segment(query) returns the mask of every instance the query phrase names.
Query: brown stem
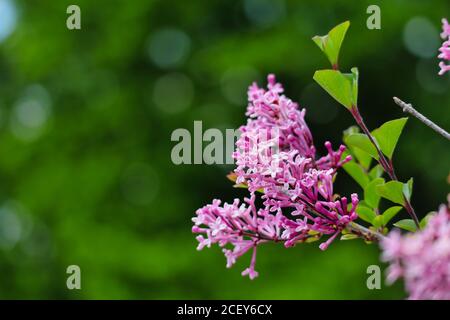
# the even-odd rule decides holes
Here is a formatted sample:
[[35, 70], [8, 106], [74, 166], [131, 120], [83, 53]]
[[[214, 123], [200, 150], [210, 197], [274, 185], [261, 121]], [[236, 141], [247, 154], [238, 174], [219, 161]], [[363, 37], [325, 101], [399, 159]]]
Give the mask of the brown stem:
[[[398, 181], [394, 168], [393, 164], [391, 160], [388, 161], [382, 152], [371, 133], [367, 127], [362, 117], [359, 112], [358, 106], [352, 106], [350, 111], [353, 116], [355, 120], [362, 130], [367, 136], [376, 149], [379, 157], [379, 162], [385, 171], [393, 181]], [[405, 209], [413, 220], [419, 230], [420, 228], [419, 221], [415, 212], [409, 200], [404, 196], [404, 203], [405, 201], [404, 207]]]
[[395, 179], [391, 176], [391, 172], [390, 167], [385, 157], [378, 146], [374, 138], [369, 130], [366, 125], [356, 106], [353, 106], [350, 111], [358, 125], [359, 125], [363, 132], [369, 139], [376, 149], [379, 157], [379, 161], [383, 168], [389, 175], [391, 179]]

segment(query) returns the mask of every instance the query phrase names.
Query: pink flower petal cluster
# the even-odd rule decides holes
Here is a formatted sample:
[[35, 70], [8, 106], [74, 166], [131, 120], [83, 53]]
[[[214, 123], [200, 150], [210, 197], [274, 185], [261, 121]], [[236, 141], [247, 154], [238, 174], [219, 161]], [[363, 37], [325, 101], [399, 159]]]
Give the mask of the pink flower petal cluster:
[[397, 230], [392, 231], [380, 244], [383, 250], [382, 259], [390, 263], [387, 279], [390, 284], [402, 276], [404, 280], [406, 289], [409, 293], [409, 299], [429, 300], [427, 299], [450, 300], [450, 210], [449, 206], [442, 205], [437, 213], [429, 218], [426, 228], [420, 231], [403, 235]]
[[[319, 246], [324, 251], [349, 223], [357, 218], [356, 209], [359, 197], [353, 193], [350, 200], [336, 196], [333, 191], [333, 182], [338, 168], [351, 157], [342, 158], [346, 147], [342, 145], [334, 152], [330, 142], [325, 143], [327, 155], [317, 158], [312, 135], [305, 121], [305, 109], [299, 110], [298, 105], [284, 95], [282, 85], [276, 82], [274, 75], [269, 75], [267, 89], [260, 88], [254, 83], [249, 88], [248, 95], [249, 103], [246, 114], [249, 118], [246, 125], [240, 128], [241, 135], [236, 143], [236, 149], [233, 155], [236, 161], [236, 184], [246, 184], [250, 193], [244, 204], [239, 204], [239, 200], [220, 206], [220, 201], [216, 200], [211, 204], [197, 210], [194, 222], [193, 232], [202, 234], [197, 237], [199, 243], [198, 250], [217, 242], [222, 247], [227, 259], [227, 268], [234, 264], [237, 258], [253, 248], [253, 252], [250, 267], [241, 274], [248, 275], [252, 279], [259, 274], [255, 271], [256, 247], [260, 244], [268, 241], [283, 242], [286, 247], [291, 247], [298, 243], [317, 239], [324, 235], [331, 236]], [[258, 191], [262, 192], [260, 209], [256, 209], [256, 195]], [[231, 245], [232, 249], [228, 249], [226, 245]]]
[[[281, 214], [274, 215], [263, 209], [257, 210], [254, 204], [254, 195], [249, 199], [246, 198], [243, 200], [249, 204], [241, 203], [238, 198], [231, 204], [224, 203], [221, 207], [221, 200], [215, 200], [210, 204], [203, 207], [197, 210], [196, 215], [193, 219], [194, 225], [192, 229], [193, 233], [201, 233], [196, 238], [199, 243], [197, 251], [216, 243], [223, 248], [224, 254], [227, 260], [227, 268], [229, 268], [235, 263], [237, 259], [248, 251], [253, 249], [253, 256], [251, 262], [250, 267], [243, 271], [242, 275], [249, 275], [250, 279], [254, 279], [258, 274], [255, 270], [256, 254], [256, 249], [257, 245], [268, 241], [281, 241]], [[227, 245], [231, 245], [232, 249], [225, 248]]]
[[443, 60], [445, 60], [439, 63], [440, 71], [439, 70], [439, 75], [443, 75], [445, 72], [450, 71], [450, 65], [446, 64], [445, 61], [450, 61], [450, 25], [447, 20], [448, 19], [442, 19], [443, 27], [442, 25], [443, 31], [441, 34], [441, 39], [445, 40], [442, 45], [439, 49], [440, 53], [437, 57]]

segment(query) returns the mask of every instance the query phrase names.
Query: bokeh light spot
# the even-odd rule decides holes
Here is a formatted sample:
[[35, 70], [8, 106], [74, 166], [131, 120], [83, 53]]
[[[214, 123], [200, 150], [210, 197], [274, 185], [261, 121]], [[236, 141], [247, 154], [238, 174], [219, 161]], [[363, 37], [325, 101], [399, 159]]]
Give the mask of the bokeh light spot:
[[10, 0], [0, 0], [0, 43], [7, 39], [14, 30], [16, 26], [17, 20], [17, 11], [14, 3]]
[[0, 248], [7, 250], [12, 249], [21, 238], [22, 234], [22, 225], [20, 220], [17, 214], [13, 209], [13, 208], [7, 205], [5, 205], [0, 208]]
[[156, 31], [150, 38], [148, 46], [148, 54], [153, 63], [162, 68], [167, 68], [176, 67], [182, 64], [185, 60], [190, 50], [191, 41], [187, 34], [180, 30], [167, 28]]
[[40, 85], [32, 85], [26, 89], [24, 93], [15, 104], [12, 112], [11, 121], [11, 129], [14, 135], [18, 138], [25, 141], [30, 141], [35, 139], [40, 136], [51, 113], [51, 99], [46, 89]]
[[404, 43], [407, 49], [413, 54], [419, 57], [424, 58], [430, 58], [438, 55], [438, 51], [439, 43], [439, 32], [437, 28], [426, 18], [422, 17], [415, 17], [409, 20], [404, 29], [403, 33], [403, 37]]
[[244, 6], [245, 14], [252, 23], [260, 27], [268, 27], [273, 25], [279, 21], [285, 14], [285, 4], [283, 0], [244, 0]]

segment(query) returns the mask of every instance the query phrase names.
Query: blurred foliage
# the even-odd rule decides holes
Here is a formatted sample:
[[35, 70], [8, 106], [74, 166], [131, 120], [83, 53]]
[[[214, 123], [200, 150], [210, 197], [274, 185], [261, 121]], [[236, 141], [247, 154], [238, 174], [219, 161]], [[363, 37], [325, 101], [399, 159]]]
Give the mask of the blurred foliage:
[[[340, 63], [343, 71], [357, 65], [360, 71], [360, 109], [371, 129], [386, 121], [403, 116], [391, 99], [394, 95], [411, 102], [422, 112], [446, 128], [450, 128], [450, 77], [438, 77], [437, 49], [441, 18], [449, 15], [449, 0], [335, 1], [254, 0], [234, 1], [96, 1], [78, 0], [82, 15], [82, 29], [71, 31], [66, 28], [66, 7], [74, 1], [41, 0], [38, 4], [23, 0], [1, 0], [13, 5], [18, 15], [13, 32], [0, 43], [0, 298], [166, 299], [170, 298], [367, 299], [404, 297], [402, 284], [371, 291], [366, 288], [367, 266], [379, 263], [379, 249], [359, 241], [336, 242], [325, 252], [321, 252], [315, 243], [284, 250], [283, 246], [269, 245], [259, 251], [257, 266], [261, 276], [253, 282], [239, 275], [251, 258], [245, 255], [230, 271], [225, 268], [225, 259], [218, 248], [197, 252], [190, 219], [196, 209], [215, 198], [231, 199], [244, 196], [245, 191], [233, 189], [225, 176], [233, 166], [172, 165], [170, 152], [175, 143], [170, 141], [171, 132], [178, 127], [193, 130], [193, 120], [202, 120], [204, 128], [236, 128], [245, 121], [246, 89], [253, 79], [262, 82], [268, 72], [274, 72], [285, 85], [287, 95], [308, 109], [307, 118], [318, 146], [328, 139], [337, 145], [341, 141], [342, 131], [353, 124], [350, 115], [319, 88], [311, 78], [315, 70], [327, 67], [328, 62], [310, 38], [317, 34], [321, 35], [340, 22], [350, 19], [351, 25], [342, 49]], [[416, 178], [412, 203], [421, 217], [446, 200], [450, 156], [448, 142], [414, 119], [409, 120], [396, 152], [394, 161], [401, 179]], [[66, 267], [72, 264], [80, 265], [82, 272], [82, 291], [66, 289]], [[381, 7], [382, 30], [368, 30], [366, 8], [371, 3]], [[337, 189], [344, 194], [363, 191], [343, 172], [337, 179]]]

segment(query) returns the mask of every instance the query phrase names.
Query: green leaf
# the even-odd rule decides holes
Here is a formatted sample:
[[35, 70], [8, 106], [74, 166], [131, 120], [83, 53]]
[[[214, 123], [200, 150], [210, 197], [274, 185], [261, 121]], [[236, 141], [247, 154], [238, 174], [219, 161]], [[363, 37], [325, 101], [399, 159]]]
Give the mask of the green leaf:
[[403, 185], [401, 182], [397, 181], [390, 181], [386, 183], [379, 185], [376, 186], [376, 191], [380, 196], [400, 205], [404, 205], [405, 201], [403, 191]]
[[381, 228], [379, 227], [383, 226], [383, 217], [381, 215], [377, 215], [373, 221], [372, 223], [375, 228]]
[[[365, 202], [364, 200], [360, 200], [358, 205], [361, 206], [369, 207]], [[350, 203], [348, 207], [351, 208], [351, 204]]]
[[417, 229], [417, 228], [413, 220], [411, 219], [404, 219], [394, 223], [394, 226], [411, 232], [415, 232]]
[[233, 182], [236, 182], [237, 178], [237, 174], [233, 172], [230, 172], [230, 173], [226, 175], [227, 179], [228, 179]]
[[349, 162], [348, 162], [343, 165], [344, 170], [364, 189], [365, 187], [369, 182], [370, 181], [368, 176], [364, 169], [353, 160]]
[[355, 125], [353, 125], [347, 128], [347, 129], [343, 131], [343, 137], [344, 139], [348, 136], [355, 133], [359, 133], [360, 131], [359, 127]]
[[359, 76], [359, 72], [358, 68], [354, 67], [350, 69], [352, 70], [351, 71], [352, 75], [350, 79], [352, 83], [352, 92], [353, 96], [352, 97], [352, 101], [354, 105], [357, 105], [358, 97], [358, 88]]
[[347, 137], [352, 134], [357, 133], [359, 133], [359, 128], [355, 126], [351, 126], [346, 130], [344, 131], [343, 138], [344, 143], [347, 145], [348, 149], [357, 162], [365, 169], [368, 170], [370, 166], [372, 159], [372, 157], [368, 153], [357, 147], [353, 146], [350, 145], [347, 141]]
[[364, 189], [364, 199], [367, 204], [372, 208], [378, 208], [379, 202], [381, 198], [381, 197], [376, 191], [376, 186], [383, 184], [385, 182], [383, 178], [377, 178], [375, 179], [369, 183], [368, 183]]
[[314, 236], [306, 238], [307, 239], [303, 241], [306, 243], [311, 243], [319, 240], [320, 238], [320, 236]]
[[382, 215], [383, 219], [383, 225], [387, 225], [390, 220], [395, 217], [402, 208], [401, 206], [394, 206], [389, 208], [385, 211], [384, 211]]
[[377, 160], [379, 159], [377, 151], [375, 147], [370, 141], [368, 137], [364, 134], [359, 133], [355, 133], [350, 135], [346, 139], [349, 146], [358, 148], [369, 154], [374, 158]]
[[357, 239], [358, 237], [357, 235], [353, 234], [345, 234], [341, 236], [340, 240], [350, 240]]
[[357, 160], [364, 169], [368, 170], [370, 166], [372, 159], [371, 155], [357, 147], [353, 147], [352, 150], [352, 152]]
[[348, 109], [350, 109], [354, 103], [353, 98], [353, 88], [352, 90], [353, 83], [349, 77], [336, 70], [319, 70], [314, 73], [313, 79], [326, 91], [337, 101]]
[[327, 35], [323, 36], [316, 36], [312, 38], [313, 40], [318, 46], [325, 54], [329, 60], [333, 67], [337, 67], [340, 49], [346, 33], [349, 27], [350, 23], [348, 20], [332, 28]]
[[371, 225], [373, 221], [376, 217], [376, 216], [375, 212], [371, 209], [367, 207], [359, 205], [357, 206], [356, 212], [358, 215], [358, 217], [365, 221], [371, 223]]
[[406, 198], [409, 202], [410, 201], [412, 193], [413, 185], [413, 178], [410, 178], [407, 183], [403, 184], [403, 193]]
[[431, 212], [429, 213], [423, 218], [422, 219], [419, 224], [420, 228], [423, 229], [425, 228], [428, 223], [429, 219], [435, 214], [435, 212]]
[[328, 33], [327, 35], [321, 36], [315, 35], [312, 39], [320, 49], [321, 51], [325, 53], [324, 51], [325, 51], [326, 42], [328, 41]]
[[353, 125], [347, 128], [347, 129], [343, 131], [343, 139], [344, 139], [348, 136], [355, 133], [359, 133], [360, 131], [359, 127], [355, 125]]
[[384, 172], [384, 171], [381, 165], [379, 164], [378, 164], [372, 168], [369, 173], [369, 177], [372, 179], [378, 178], [381, 177]]
[[376, 139], [379, 146], [382, 152], [390, 159], [391, 159], [399, 138], [404, 127], [408, 119], [407, 117], [389, 121], [385, 123], [381, 126], [373, 131], [372, 134]]

